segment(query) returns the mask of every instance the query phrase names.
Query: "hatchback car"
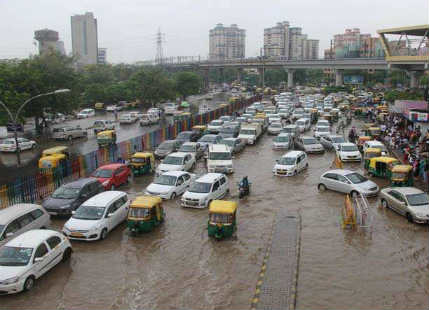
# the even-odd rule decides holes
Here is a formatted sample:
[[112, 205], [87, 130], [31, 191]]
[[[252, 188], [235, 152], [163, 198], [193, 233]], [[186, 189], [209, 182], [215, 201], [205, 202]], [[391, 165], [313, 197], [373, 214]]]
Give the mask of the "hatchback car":
[[293, 139], [291, 135], [290, 134], [282, 133], [273, 139], [273, 149], [276, 150], [287, 150], [293, 148]]
[[320, 139], [320, 143], [327, 149], [332, 149], [337, 150], [339, 144], [346, 142], [343, 136], [337, 135], [328, 135], [326, 136], [322, 136]]
[[83, 202], [97, 194], [104, 191], [103, 185], [95, 178], [83, 178], [76, 181], [65, 184], [60, 187], [50, 196], [43, 200], [42, 205], [49, 214], [54, 215], [71, 215], [73, 211], [77, 209]]
[[359, 193], [367, 197], [376, 196], [379, 190], [377, 184], [369, 180], [365, 177], [359, 173], [354, 171], [348, 170], [337, 169], [325, 172], [320, 178], [318, 186], [319, 191], [323, 191], [327, 189], [344, 193], [349, 194], [353, 197], [356, 197]]
[[203, 157], [204, 155], [204, 149], [200, 144], [199, 142], [186, 142], [182, 144], [178, 151], [179, 152], [189, 153], [193, 154], [196, 160], [197, 160]]
[[316, 127], [314, 131], [314, 137], [319, 140], [321, 139], [321, 137], [330, 135], [330, 127], [326, 126], [319, 126], [321, 125], [317, 126]]
[[227, 145], [230, 149], [233, 154], [241, 152], [245, 147], [246, 145], [245, 141], [239, 138], [224, 138], [221, 143]]
[[222, 139], [229, 138], [235, 138], [238, 136], [240, 129], [240, 125], [232, 125], [230, 122], [228, 125], [224, 125], [219, 131], [219, 137], [220, 135]]
[[127, 195], [125, 192], [117, 191], [107, 191], [99, 194], [87, 200], [75, 211], [74, 210], [72, 217], [64, 224], [62, 232], [70, 239], [89, 241], [105, 239], [108, 233], [121, 223], [126, 220], [130, 203]]
[[361, 153], [359, 151], [358, 147], [353, 143], [343, 143], [339, 144], [337, 149], [336, 152], [339, 159], [344, 162], [348, 162], [355, 161], [360, 162], [362, 159]]
[[429, 223], [429, 203], [428, 194], [419, 189], [412, 187], [388, 187], [381, 190], [380, 193], [381, 203], [383, 207], [392, 209], [394, 211], [406, 217], [409, 222], [424, 223]]
[[221, 143], [222, 139], [222, 137], [218, 135], [210, 134], [206, 134], [197, 141], [201, 144], [200, 145], [205, 149], [203, 150], [208, 150], [208, 147], [213, 144], [217, 144]]
[[158, 166], [156, 171], [157, 175], [159, 175], [168, 171], [187, 171], [191, 170], [195, 167], [196, 163], [195, 157], [189, 153], [176, 152], [170, 154], [166, 157], [164, 159]]
[[188, 189], [183, 195], [181, 199], [181, 207], [201, 208], [205, 208], [209, 205], [212, 200], [220, 199], [227, 195], [229, 191], [229, 183], [228, 179], [224, 174], [216, 173], [208, 173], [199, 178], [194, 182], [191, 185]]
[[181, 132], [177, 135], [176, 140], [180, 145], [186, 142], [195, 142], [198, 140], [199, 136], [199, 135], [197, 132], [193, 131], [185, 131]]
[[158, 196], [164, 199], [173, 199], [180, 195], [184, 193], [191, 183], [195, 178], [195, 175], [189, 173], [184, 171], [168, 171], [156, 177], [154, 181], [146, 188], [145, 193], [148, 195]]
[[58, 232], [50, 230], [32, 230], [26, 232], [10, 241], [0, 249], [0, 295], [11, 294], [30, 290], [34, 287], [35, 281], [59, 263], [68, 260], [72, 253], [72, 247], [69, 241], [65, 236]]
[[[3, 152], [16, 152], [17, 148], [16, 147], [16, 142], [14, 138], [9, 138], [11, 139], [6, 139], [0, 142], [0, 151]], [[18, 138], [18, 149], [19, 151], [30, 150], [34, 149], [37, 145], [38, 144], [34, 141], [23, 138]]]
[[118, 163], [113, 163], [115, 164], [111, 164], [105, 165], [100, 167], [91, 174], [91, 177], [96, 178], [103, 186], [105, 190], [114, 190], [120, 186], [127, 183], [131, 180], [131, 170], [127, 165]]
[[208, 124], [207, 129], [209, 132], [217, 134], [220, 130], [222, 127], [224, 123], [224, 121], [220, 120], [213, 120]]
[[278, 135], [281, 131], [283, 127], [281, 122], [272, 122], [268, 127], [267, 132], [268, 130], [268, 134], [274, 135]]
[[273, 168], [273, 174], [277, 176], [292, 176], [296, 175], [303, 170], [308, 168], [308, 161], [307, 154], [302, 151], [290, 151], [284, 155], [278, 160], [276, 160], [276, 163]]
[[178, 142], [175, 140], [167, 140], [163, 142], [162, 142], [155, 150], [154, 154], [157, 159], [161, 159], [168, 155], [169, 154], [176, 151], [180, 146], [180, 142]]
[[325, 151], [322, 145], [313, 137], [307, 136], [297, 138], [295, 143], [296, 143], [297, 148], [302, 150], [306, 152], [307, 153], [322, 153]]
[[77, 115], [77, 118], [80, 119], [87, 118], [95, 116], [95, 110], [91, 108], [87, 108], [89, 109], [84, 109], [80, 111]]

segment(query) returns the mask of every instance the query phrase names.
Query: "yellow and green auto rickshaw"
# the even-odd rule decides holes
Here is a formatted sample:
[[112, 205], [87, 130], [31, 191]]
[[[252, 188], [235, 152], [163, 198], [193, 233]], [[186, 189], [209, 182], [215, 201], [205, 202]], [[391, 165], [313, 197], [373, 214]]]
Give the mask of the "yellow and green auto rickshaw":
[[399, 162], [396, 158], [390, 157], [381, 156], [379, 157], [375, 157], [370, 159], [370, 163], [368, 169], [368, 174], [371, 176], [390, 179], [392, 174], [392, 170], [393, 166], [399, 164]]
[[47, 149], [45, 149], [42, 153], [41, 157], [39, 160], [38, 165], [40, 169], [50, 169], [59, 167], [61, 164], [66, 162], [66, 161], [70, 156], [69, 151], [67, 146], [57, 146]]
[[370, 158], [371, 159], [375, 157], [379, 157], [383, 154], [382, 153], [381, 149], [377, 148], [367, 148], [364, 152], [364, 167], [367, 171], [368, 170], [370, 162]]
[[105, 147], [107, 146], [116, 144], [116, 134], [115, 130], [105, 130], [107, 131], [102, 131], [97, 134], [97, 142], [100, 148], [101, 147]]
[[391, 186], [403, 187], [412, 186], [413, 186], [414, 182], [413, 177], [413, 170], [412, 166], [408, 165], [394, 165], [392, 169], [391, 178], [390, 176]]
[[357, 143], [358, 149], [361, 151], [359, 152], [363, 152], [363, 146], [367, 141], [371, 141], [373, 139], [369, 136], [359, 136], [358, 141], [357, 139]]
[[203, 125], [196, 125], [192, 127], [192, 131], [193, 131], [199, 134], [199, 137], [201, 137], [206, 134], [208, 133], [207, 128], [207, 126]]
[[236, 229], [236, 223], [237, 203], [233, 201], [217, 200], [213, 200], [209, 206], [208, 234], [209, 237], [213, 237], [218, 240], [228, 237], [232, 236]]
[[127, 226], [130, 232], [134, 234], [139, 233], [152, 231], [154, 228], [163, 222], [165, 218], [165, 214], [164, 210], [162, 206], [162, 198], [155, 196], [137, 196], [132, 202], [128, 214], [127, 222]]
[[138, 152], [134, 154], [133, 154], [130, 161], [130, 167], [132, 171], [134, 176], [138, 176], [153, 173], [155, 170], [155, 159], [153, 153], [147, 152]]

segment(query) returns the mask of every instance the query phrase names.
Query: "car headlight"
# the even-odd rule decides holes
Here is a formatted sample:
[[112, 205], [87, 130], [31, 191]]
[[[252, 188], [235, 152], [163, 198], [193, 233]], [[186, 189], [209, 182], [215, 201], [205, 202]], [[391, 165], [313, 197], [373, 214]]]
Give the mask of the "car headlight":
[[107, 180], [102, 183], [103, 186], [107, 186], [109, 184], [109, 180]]
[[14, 277], [7, 279], [0, 282], [4, 285], [7, 285], [17, 283], [19, 281], [19, 277]]

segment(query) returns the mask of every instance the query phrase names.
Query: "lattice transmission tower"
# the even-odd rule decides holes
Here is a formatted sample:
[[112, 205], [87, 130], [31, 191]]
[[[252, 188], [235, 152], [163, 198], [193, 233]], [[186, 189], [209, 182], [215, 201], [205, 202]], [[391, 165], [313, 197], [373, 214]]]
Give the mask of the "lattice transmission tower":
[[163, 50], [163, 43], [165, 43], [165, 34], [161, 32], [161, 29], [159, 28], [157, 33], [156, 35], [156, 39], [157, 51], [155, 60], [156, 64], [161, 65], [163, 64], [164, 55]]

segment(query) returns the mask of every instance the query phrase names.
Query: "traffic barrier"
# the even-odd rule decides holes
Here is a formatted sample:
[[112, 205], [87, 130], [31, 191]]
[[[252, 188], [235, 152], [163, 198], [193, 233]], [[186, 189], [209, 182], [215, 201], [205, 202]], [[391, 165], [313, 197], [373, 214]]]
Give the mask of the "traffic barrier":
[[189, 119], [178, 121], [168, 126], [146, 133], [141, 136], [132, 138], [128, 140], [75, 157], [56, 168], [39, 171], [36, 175], [18, 178], [13, 182], [6, 184], [0, 186], [0, 208], [4, 208], [17, 203], [37, 203], [50, 194], [63, 184], [89, 175], [100, 166], [110, 163], [118, 161], [119, 157], [123, 159], [129, 159], [134, 152], [139, 151], [152, 151], [161, 143], [166, 140], [174, 139], [180, 131], [189, 130], [195, 125], [203, 125], [223, 115], [230, 114], [247, 106], [260, 99], [259, 97], [253, 97], [249, 99], [237, 101], [230, 104], [226, 107], [221, 107], [203, 114], [198, 115], [194, 115]]

